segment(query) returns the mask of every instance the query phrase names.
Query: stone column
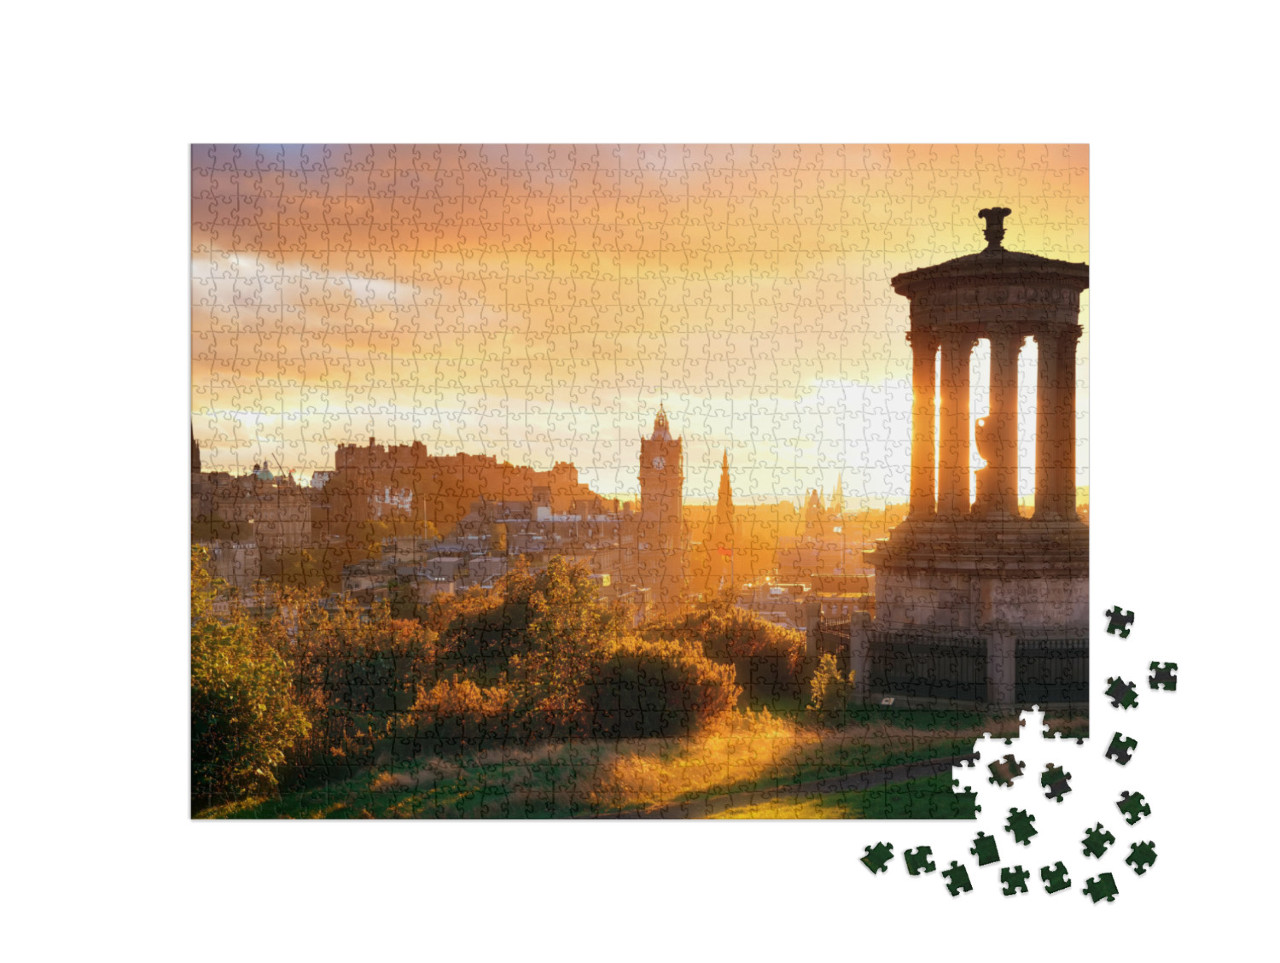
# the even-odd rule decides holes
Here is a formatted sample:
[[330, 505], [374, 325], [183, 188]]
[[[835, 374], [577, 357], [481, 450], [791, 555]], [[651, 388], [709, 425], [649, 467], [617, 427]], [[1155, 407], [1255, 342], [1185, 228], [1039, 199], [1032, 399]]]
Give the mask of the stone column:
[[993, 504], [996, 513], [1004, 515], [1016, 515], [1017, 511], [1018, 357], [1023, 338], [1014, 330], [997, 330], [991, 334], [990, 381], [990, 421], [993, 425], [993, 436], [995, 440], [995, 455], [991, 464], [996, 482]]
[[1060, 504], [1055, 504], [1055, 493], [1059, 487], [1057, 479], [1061, 445], [1060, 433], [1062, 422], [1059, 411], [1061, 403], [1059, 385], [1061, 374], [1060, 350], [1061, 340], [1054, 332], [1041, 329], [1034, 334], [1038, 347], [1037, 386], [1036, 470], [1035, 481], [1035, 517], [1042, 520], [1060, 516]]
[[942, 336], [942, 386], [940, 464], [938, 475], [938, 515], [943, 516], [956, 516], [969, 511], [970, 437], [969, 371], [970, 353], [975, 338], [965, 332], [948, 332]]
[[913, 359], [912, 385], [913, 395], [910, 488], [910, 517], [915, 518], [927, 518], [935, 515], [935, 417], [935, 396], [936, 392], [935, 363], [938, 336], [929, 330], [914, 330], [906, 335], [912, 347]]
[[987, 687], [986, 700], [988, 704], [1006, 706], [1014, 704], [1016, 697], [1016, 635], [1005, 625], [996, 625], [991, 628], [988, 642], [987, 657]]
[[1076, 346], [1083, 329], [1077, 324], [1057, 335], [1058, 361], [1057, 390], [1058, 405], [1056, 438], [1058, 443], [1056, 472], [1054, 476], [1050, 500], [1056, 513], [1067, 519], [1073, 519], [1075, 515], [1076, 380]]

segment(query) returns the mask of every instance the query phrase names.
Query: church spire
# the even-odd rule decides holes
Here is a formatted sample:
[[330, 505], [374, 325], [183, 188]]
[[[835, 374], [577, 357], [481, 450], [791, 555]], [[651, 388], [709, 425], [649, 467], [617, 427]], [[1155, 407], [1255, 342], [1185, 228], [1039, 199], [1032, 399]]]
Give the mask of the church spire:
[[731, 485], [729, 475], [727, 453], [727, 448], [723, 454], [721, 475], [719, 488], [717, 510], [717, 519], [722, 519], [731, 524], [733, 507]]
[[727, 452], [727, 448], [723, 454], [718, 500], [711, 535], [711, 576], [716, 589], [723, 588], [727, 581], [732, 585], [735, 544], [734, 515]]

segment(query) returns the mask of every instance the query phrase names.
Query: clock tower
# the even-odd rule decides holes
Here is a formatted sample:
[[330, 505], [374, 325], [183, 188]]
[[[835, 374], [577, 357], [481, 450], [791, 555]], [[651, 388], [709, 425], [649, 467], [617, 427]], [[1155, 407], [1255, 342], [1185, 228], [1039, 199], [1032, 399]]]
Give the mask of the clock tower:
[[641, 497], [639, 533], [639, 559], [642, 584], [649, 588], [653, 608], [659, 615], [676, 610], [685, 588], [685, 549], [683, 535], [683, 475], [682, 438], [672, 438], [665, 409], [660, 404], [651, 437], [642, 439], [639, 480]]

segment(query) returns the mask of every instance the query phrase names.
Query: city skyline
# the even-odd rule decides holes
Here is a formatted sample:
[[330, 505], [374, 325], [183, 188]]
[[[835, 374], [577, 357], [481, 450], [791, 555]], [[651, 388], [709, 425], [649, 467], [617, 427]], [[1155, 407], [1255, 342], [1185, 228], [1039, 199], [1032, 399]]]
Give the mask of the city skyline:
[[[982, 249], [977, 210], [986, 203], [1009, 203], [1008, 248], [1073, 261], [1088, 259], [1088, 147], [578, 147], [538, 148], [194, 148], [193, 153], [193, 411], [196, 434], [211, 468], [241, 472], [262, 461], [307, 475], [331, 467], [339, 443], [425, 444], [434, 454], [464, 451], [543, 469], [570, 460], [593, 491], [620, 497], [637, 494], [638, 440], [661, 402], [686, 442], [686, 499], [714, 503], [722, 449], [729, 449], [736, 495], [744, 501], [795, 500], [814, 487], [830, 492], [840, 474], [851, 506], [906, 500], [911, 398], [906, 305], [888, 286], [894, 273]], [[1035, 344], [1020, 356], [1019, 493], [1032, 492]], [[1088, 292], [1082, 297], [1077, 486], [1088, 484]], [[973, 354], [973, 418], [985, 413], [985, 342]]]

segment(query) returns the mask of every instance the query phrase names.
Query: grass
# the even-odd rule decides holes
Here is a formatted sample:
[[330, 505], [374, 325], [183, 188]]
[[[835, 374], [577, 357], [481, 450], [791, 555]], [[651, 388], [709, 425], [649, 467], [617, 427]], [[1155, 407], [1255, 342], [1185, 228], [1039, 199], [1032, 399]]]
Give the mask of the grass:
[[[321, 787], [213, 807], [198, 815], [212, 818], [557, 817], [651, 813], [682, 804], [712, 812], [732, 794], [759, 793], [899, 764], [966, 753], [983, 732], [1015, 734], [1016, 719], [984, 719], [976, 714], [863, 710], [833, 729], [805, 723], [764, 711], [731, 712], [705, 731], [685, 738], [551, 743], [529, 749], [492, 749], [454, 757], [428, 756], [395, 767], [364, 771]], [[819, 794], [794, 803], [779, 799], [776, 806], [800, 806], [804, 815], [825, 818], [855, 813], [867, 817], [909, 806], [938, 808], [937, 793], [951, 797], [949, 773], [943, 782], [916, 780], [904, 789]], [[769, 807], [749, 806], [758, 818]]]
[[876, 819], [931, 818], [974, 818], [973, 798], [952, 793], [950, 773], [888, 785], [870, 790], [823, 793], [805, 797], [781, 797], [721, 811], [710, 818], [726, 819], [810, 819], [853, 818]]

